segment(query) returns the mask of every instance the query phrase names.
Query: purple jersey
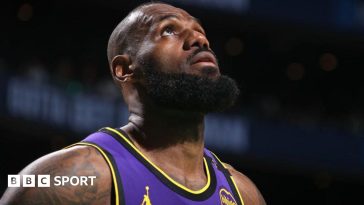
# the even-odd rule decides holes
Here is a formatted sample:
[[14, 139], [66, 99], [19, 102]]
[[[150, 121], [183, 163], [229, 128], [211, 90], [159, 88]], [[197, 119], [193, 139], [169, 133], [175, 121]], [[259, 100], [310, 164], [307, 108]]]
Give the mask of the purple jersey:
[[85, 145], [92, 146], [100, 151], [109, 165], [112, 176], [114, 191], [112, 199], [118, 205], [184, 205], [188, 204], [205, 205], [244, 205], [243, 201], [239, 192], [233, 179], [228, 171], [215, 155], [206, 149], [204, 151], [204, 165], [207, 177], [207, 183], [201, 190], [191, 190], [179, 183], [175, 181], [164, 172], [145, 157], [133, 144], [127, 135], [121, 129], [104, 128], [99, 131], [90, 135], [81, 142], [77, 143], [79, 145]]

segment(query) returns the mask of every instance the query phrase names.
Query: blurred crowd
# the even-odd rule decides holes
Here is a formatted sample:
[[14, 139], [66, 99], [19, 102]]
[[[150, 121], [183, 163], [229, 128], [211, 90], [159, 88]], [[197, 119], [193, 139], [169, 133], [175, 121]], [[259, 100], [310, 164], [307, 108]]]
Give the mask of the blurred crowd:
[[32, 58], [23, 62], [16, 67], [10, 64], [3, 59], [0, 62], [0, 74], [2, 78], [19, 77], [37, 84], [46, 84], [58, 87], [60, 89], [71, 95], [81, 93], [91, 93], [99, 95], [103, 97], [113, 99], [120, 98], [120, 94], [119, 91], [114, 84], [110, 76], [104, 75], [107, 74], [107, 64], [104, 71], [99, 71], [101, 70], [96, 63], [94, 63], [91, 59], [78, 63], [73, 62], [70, 58], [64, 58], [60, 59], [55, 63], [50, 65], [38, 57], [32, 57]]
[[[349, 131], [354, 134], [362, 134], [364, 131], [363, 109], [360, 102], [357, 98], [362, 99], [363, 96], [355, 96], [345, 90], [345, 86], [338, 85], [331, 89], [330, 93], [320, 93], [317, 88], [308, 85], [299, 92], [297, 85], [288, 86], [281, 90], [267, 93], [259, 92], [255, 93], [254, 88], [249, 88], [248, 82], [240, 82], [238, 76], [233, 76], [239, 83], [244, 85], [241, 98], [238, 103], [230, 112], [240, 113], [248, 116], [252, 118], [264, 119], [280, 121], [315, 129], [328, 128], [341, 129]], [[0, 72], [1, 86], [5, 88], [7, 80], [13, 77], [19, 77], [37, 84], [41, 84], [55, 86], [69, 95], [84, 94], [96, 95], [113, 100], [121, 100], [121, 93], [115, 85], [109, 73], [109, 69], [106, 63], [99, 63], [91, 57], [74, 60], [70, 57], [66, 57], [58, 59], [54, 62], [50, 63], [38, 57], [32, 57], [18, 64], [12, 64], [4, 59], [0, 59]], [[301, 87], [305, 85], [301, 82]]]

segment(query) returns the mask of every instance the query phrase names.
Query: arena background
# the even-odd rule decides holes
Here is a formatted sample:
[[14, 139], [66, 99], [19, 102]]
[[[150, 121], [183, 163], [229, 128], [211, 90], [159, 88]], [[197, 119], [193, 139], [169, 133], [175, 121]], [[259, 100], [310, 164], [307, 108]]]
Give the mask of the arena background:
[[[218, 56], [222, 72], [236, 79], [242, 91], [238, 104], [227, 112], [208, 115], [206, 129], [207, 145], [226, 161], [250, 177], [258, 186], [269, 205], [300, 204], [360, 204], [364, 187], [364, 124], [363, 111], [364, 89], [363, 77], [364, 61], [364, 0], [277, 0], [273, 1], [257, 0], [170, 0], [166, 1], [182, 7], [201, 20], [211, 44]], [[61, 0], [17, 0], [0, 3], [0, 166], [0, 194], [7, 188], [7, 174], [15, 174], [36, 158], [84, 138], [87, 134], [105, 126], [119, 126], [126, 122], [127, 111], [118, 92], [111, 82], [106, 55], [106, 48], [109, 35], [118, 22], [133, 8], [143, 1]]]

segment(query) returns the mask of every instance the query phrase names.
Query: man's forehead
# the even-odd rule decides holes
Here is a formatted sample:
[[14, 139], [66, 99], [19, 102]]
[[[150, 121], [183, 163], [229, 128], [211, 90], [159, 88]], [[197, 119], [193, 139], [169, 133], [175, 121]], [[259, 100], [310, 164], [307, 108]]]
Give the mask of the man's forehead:
[[171, 18], [184, 19], [193, 20], [200, 24], [200, 21], [194, 17], [184, 10], [170, 5], [162, 4], [153, 4], [143, 9], [143, 13], [147, 16], [151, 17], [155, 23], [163, 20], [166, 19]]
[[144, 8], [144, 13], [149, 14], [167, 13], [174, 13], [182, 15], [191, 16], [184, 10], [167, 4], [155, 3], [157, 4], [152, 4], [145, 7]]

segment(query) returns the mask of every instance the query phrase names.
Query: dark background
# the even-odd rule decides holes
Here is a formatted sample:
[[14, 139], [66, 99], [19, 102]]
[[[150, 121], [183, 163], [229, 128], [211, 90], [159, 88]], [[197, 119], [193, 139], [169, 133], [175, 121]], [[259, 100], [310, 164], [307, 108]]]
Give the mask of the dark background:
[[[359, 204], [364, 190], [364, 124], [363, 111], [364, 89], [363, 77], [364, 19], [363, 1], [355, 0], [290, 1], [286, 0], [268, 1], [258, 0], [249, 2], [245, 8], [229, 7], [220, 8], [212, 6], [218, 1], [207, 3], [175, 3], [202, 21], [211, 45], [218, 56], [222, 72], [234, 78], [241, 88], [242, 94], [236, 106], [226, 112], [226, 116], [241, 116], [249, 122], [249, 147], [240, 153], [233, 153], [225, 149], [216, 148], [216, 153], [224, 160], [251, 178], [260, 189], [268, 204]], [[100, 128], [78, 130], [66, 125], [49, 122], [45, 118], [20, 115], [9, 108], [9, 85], [16, 79], [41, 86], [48, 85], [68, 96], [83, 94], [107, 98], [118, 104], [122, 101], [115, 88], [110, 88], [107, 82], [111, 82], [106, 55], [107, 40], [115, 26], [128, 12], [142, 1], [62, 0], [49, 1], [37, 0], [2, 2], [0, 8], [0, 150], [0, 194], [6, 189], [7, 174], [16, 174], [26, 165], [41, 156], [84, 138], [87, 134]]]

